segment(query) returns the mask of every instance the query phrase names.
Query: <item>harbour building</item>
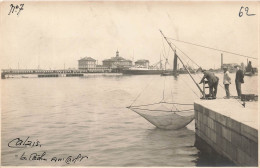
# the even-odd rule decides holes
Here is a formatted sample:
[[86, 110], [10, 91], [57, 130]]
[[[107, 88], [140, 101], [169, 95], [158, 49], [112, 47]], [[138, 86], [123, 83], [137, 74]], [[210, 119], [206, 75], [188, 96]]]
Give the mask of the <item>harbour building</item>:
[[149, 60], [141, 59], [142, 60], [138, 60], [135, 62], [135, 66], [138, 67], [149, 68]]
[[111, 68], [113, 72], [121, 72], [123, 69], [128, 68], [132, 66], [132, 61], [119, 56], [119, 52], [117, 49], [116, 56], [114, 57], [109, 58], [111, 59], [107, 59], [103, 60], [103, 66], [106, 67]]
[[83, 57], [85, 58], [80, 58], [82, 59], [78, 60], [78, 69], [83, 70], [89, 70], [96, 69], [96, 60], [90, 57]]

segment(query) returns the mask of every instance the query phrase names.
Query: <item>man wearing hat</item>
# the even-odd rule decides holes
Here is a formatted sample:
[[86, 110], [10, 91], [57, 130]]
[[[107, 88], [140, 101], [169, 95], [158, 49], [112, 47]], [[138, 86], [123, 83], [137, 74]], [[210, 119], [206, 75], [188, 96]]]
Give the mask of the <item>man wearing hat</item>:
[[241, 70], [239, 65], [237, 65], [233, 66], [237, 69], [235, 81], [237, 93], [238, 94], [238, 98], [242, 97], [241, 96], [242, 91], [241, 90], [241, 84], [244, 83], [244, 75], [242, 70]]
[[228, 68], [229, 67], [224, 66], [223, 69], [224, 70], [223, 83], [225, 87], [226, 94], [226, 98], [229, 99], [230, 97], [229, 86], [231, 83], [231, 79], [229, 75]]
[[208, 83], [210, 91], [210, 97], [211, 95], [213, 99], [216, 99], [217, 90], [219, 79], [213, 72], [207, 71], [204, 69], [202, 71], [204, 75], [199, 84], [200, 84], [204, 81], [205, 77], [208, 81]]

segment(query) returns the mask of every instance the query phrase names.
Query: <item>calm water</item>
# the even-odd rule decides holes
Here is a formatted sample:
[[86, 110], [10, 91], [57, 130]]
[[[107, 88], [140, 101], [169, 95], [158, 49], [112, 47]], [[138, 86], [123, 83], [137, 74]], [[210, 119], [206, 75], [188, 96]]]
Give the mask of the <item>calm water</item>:
[[[169, 101], [191, 103], [197, 98], [198, 90], [187, 75], [180, 75], [177, 80], [173, 77], [149, 76], [109, 76], [93, 76], [69, 78], [32, 78], [10, 79], [2, 80], [1, 97], [2, 95], [2, 165], [24, 165], [47, 165], [56, 166], [67, 165], [65, 161], [55, 162], [49, 160], [53, 157], [64, 158], [71, 156], [75, 158], [80, 154], [89, 158], [69, 164], [75, 166], [195, 166], [200, 165], [199, 161], [203, 160], [198, 149], [194, 145], [195, 140], [194, 125], [194, 121], [185, 128], [177, 131], [169, 131], [157, 129], [140, 116], [126, 108], [133, 102], [139, 93], [142, 93], [134, 103], [136, 105], [146, 103], [158, 102], [163, 98]], [[42, 147], [12, 148], [8, 147], [8, 143], [15, 138], [19, 138], [24, 141], [28, 136], [30, 141], [39, 141]], [[257, 77], [245, 77], [246, 82], [243, 86], [244, 92], [252, 93], [257, 91]], [[44, 157], [48, 161], [29, 161], [28, 158], [33, 153], [42, 154], [46, 152]], [[219, 87], [218, 97], [225, 96], [223, 88]], [[234, 81], [231, 87], [231, 94], [235, 94]], [[27, 160], [20, 160], [22, 154]], [[222, 77], [220, 73], [218, 75], [222, 83]], [[200, 81], [199, 76], [195, 80]]]

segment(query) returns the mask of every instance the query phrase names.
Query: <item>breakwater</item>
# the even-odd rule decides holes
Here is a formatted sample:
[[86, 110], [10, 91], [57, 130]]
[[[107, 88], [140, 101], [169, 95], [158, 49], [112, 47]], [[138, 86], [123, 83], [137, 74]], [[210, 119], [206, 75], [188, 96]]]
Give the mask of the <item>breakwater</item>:
[[236, 100], [232, 99], [227, 100], [225, 99], [219, 99], [215, 100], [199, 100], [194, 103], [195, 116], [196, 132], [197, 139], [202, 143], [211, 147], [213, 149], [206, 152], [215, 152], [224, 157], [228, 159], [234, 163], [239, 166], [258, 166], [258, 123], [257, 119], [258, 117], [257, 102], [248, 102], [245, 108], [239, 104]]

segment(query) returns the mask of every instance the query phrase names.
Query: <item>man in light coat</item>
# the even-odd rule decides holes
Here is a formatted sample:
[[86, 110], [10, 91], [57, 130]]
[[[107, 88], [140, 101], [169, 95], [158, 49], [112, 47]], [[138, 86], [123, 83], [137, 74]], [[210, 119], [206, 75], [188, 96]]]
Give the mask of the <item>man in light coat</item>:
[[225, 98], [229, 99], [230, 97], [229, 85], [231, 84], [231, 79], [229, 75], [228, 68], [227, 67], [223, 67], [224, 72], [223, 81], [224, 87], [225, 85], [226, 97]]

